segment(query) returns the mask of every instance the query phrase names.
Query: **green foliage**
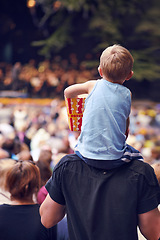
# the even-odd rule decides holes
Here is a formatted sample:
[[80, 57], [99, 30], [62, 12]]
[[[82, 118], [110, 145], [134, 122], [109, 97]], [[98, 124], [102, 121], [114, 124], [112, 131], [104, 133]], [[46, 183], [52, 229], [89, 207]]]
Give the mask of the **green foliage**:
[[136, 51], [135, 51], [132, 53], [134, 57], [135, 62], [134, 65], [134, 75], [135, 79], [140, 80], [144, 79], [151, 80], [159, 79], [160, 74], [159, 61], [159, 55], [158, 51], [156, 47], [152, 48], [150, 48], [142, 50]]
[[[135, 74], [134, 77], [139, 80], [147, 79], [152, 80], [159, 79], [160, 73], [159, 67], [160, 61], [160, 48], [159, 44], [160, 40], [160, 1], [158, 0], [132, 0], [128, 1], [124, 0], [59, 0], [56, 1], [52, 0], [37, 0], [37, 2], [41, 7], [44, 13], [40, 23], [41, 26], [47, 22], [49, 36], [42, 40], [33, 43], [34, 46], [41, 46], [39, 53], [47, 58], [52, 57], [54, 53], [59, 53], [66, 47], [71, 47], [77, 45], [77, 53], [83, 50], [82, 48], [80, 51], [78, 47], [83, 40], [84, 43], [84, 51], [86, 51], [85, 46], [90, 46], [87, 50], [96, 55], [100, 53], [105, 48], [110, 45], [117, 43], [129, 49], [133, 55], [135, 60], [134, 69]], [[96, 59], [94, 59], [87, 64], [90, 66], [95, 64]]]
[[59, 28], [54, 31], [49, 37], [44, 40], [32, 42], [32, 46], [40, 47], [39, 46], [43, 47], [39, 50], [39, 54], [46, 57], [47, 58], [51, 58], [55, 52], [56, 53], [57, 53], [66, 46], [72, 42], [71, 36], [69, 35], [70, 31], [69, 26], [70, 28], [70, 22], [68, 18], [63, 24], [64, 25], [59, 26]]
[[64, 0], [62, 1], [61, 1], [63, 5], [63, 7], [70, 11], [80, 11], [81, 10], [83, 6], [86, 2], [85, 0], [75, 0], [77, 1], [73, 0]]

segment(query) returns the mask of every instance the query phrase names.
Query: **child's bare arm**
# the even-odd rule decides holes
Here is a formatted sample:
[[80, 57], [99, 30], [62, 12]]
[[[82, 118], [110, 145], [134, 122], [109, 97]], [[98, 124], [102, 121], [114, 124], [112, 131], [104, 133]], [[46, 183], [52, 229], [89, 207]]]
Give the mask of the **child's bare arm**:
[[125, 131], [126, 138], [127, 140], [129, 133], [129, 128], [130, 120], [128, 116], [126, 123], [126, 133]]
[[96, 82], [96, 80], [90, 80], [92, 81], [88, 81], [84, 83], [76, 84], [72, 85], [68, 87], [64, 90], [64, 94], [66, 98], [75, 98], [79, 95], [84, 94], [89, 94], [92, 90]]

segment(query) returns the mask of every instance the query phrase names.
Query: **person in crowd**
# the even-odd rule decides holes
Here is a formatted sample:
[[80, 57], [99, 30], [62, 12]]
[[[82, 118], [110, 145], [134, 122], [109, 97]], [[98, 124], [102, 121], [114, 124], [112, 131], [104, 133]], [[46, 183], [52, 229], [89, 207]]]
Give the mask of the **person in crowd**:
[[50, 147], [46, 145], [45, 145], [41, 148], [38, 160], [39, 162], [43, 162], [45, 164], [50, 168], [52, 161], [52, 151]]
[[131, 106], [131, 91], [123, 85], [124, 82], [132, 77], [133, 73], [132, 69], [133, 67], [133, 57], [127, 49], [119, 45], [114, 45], [105, 49], [102, 53], [100, 59], [100, 64], [98, 69], [101, 79], [97, 80], [88, 81], [84, 83], [72, 85], [65, 89], [64, 94], [66, 98], [74, 98], [81, 94], [89, 94], [85, 101], [85, 109], [83, 115], [81, 132], [75, 150], [76, 154], [88, 164], [94, 167], [105, 169], [109, 169], [118, 167], [134, 159], [144, 160], [138, 150], [135, 149], [126, 143], [126, 136], [128, 135], [129, 117]]
[[23, 106], [18, 106], [14, 109], [13, 116], [13, 124], [15, 131], [15, 139], [21, 143], [25, 145], [30, 149], [30, 139], [26, 136], [26, 132], [28, 128], [29, 124], [29, 120], [27, 108], [26, 108]]
[[29, 150], [25, 149], [21, 151], [16, 155], [17, 159], [18, 160], [22, 160], [23, 161], [28, 160], [33, 161], [33, 158]]
[[0, 159], [10, 158], [9, 157], [9, 153], [5, 150], [2, 148], [0, 148]]
[[[10, 138], [6, 137], [1, 146], [3, 150], [4, 150], [9, 154], [9, 158], [16, 159], [17, 159], [16, 156], [16, 154], [17, 154], [21, 147], [19, 143], [20, 142], [17, 142], [14, 138]], [[18, 148], [18, 151], [17, 150]], [[16, 152], [15, 151], [16, 149]]]
[[10, 204], [11, 202], [10, 198], [10, 194], [9, 191], [7, 191], [5, 187], [6, 181], [6, 175], [7, 171], [13, 167], [15, 163], [15, 161], [14, 160], [9, 158], [4, 158], [6, 159], [0, 159], [0, 204]]
[[[33, 196], [38, 192], [40, 185], [40, 173], [38, 167], [31, 161], [16, 161], [12, 168], [7, 171], [6, 178], [6, 189], [10, 192], [11, 204], [4, 204], [0, 205], [0, 240], [7, 240], [23, 240], [42, 240], [40, 239], [47, 240], [57, 240], [57, 230], [58, 232], [57, 226], [53, 227], [54, 228], [47, 229], [41, 224], [39, 212], [39, 205], [34, 202]], [[66, 237], [61, 239], [67, 239]]]
[[21, 71], [21, 67], [22, 67], [20, 62], [16, 62], [13, 67], [11, 72], [12, 82], [12, 89], [16, 91], [17, 90], [19, 90], [20, 85], [20, 81], [19, 76]]
[[49, 193], [40, 208], [41, 222], [45, 227], [50, 228], [59, 222], [67, 212], [67, 216], [69, 235], [69, 239], [74, 240], [82, 239], [86, 240], [90, 239], [95, 240], [99, 239], [126, 240], [138, 240], [137, 226], [139, 226], [141, 233], [149, 240], [156, 240], [160, 238], [160, 213], [157, 207], [160, 202], [160, 188], [153, 169], [150, 165], [142, 161], [134, 160], [115, 169], [106, 170], [95, 168], [87, 164], [83, 161], [75, 154], [71, 154], [63, 157], [56, 166], [53, 172], [52, 178], [46, 183], [46, 188]]
[[36, 163], [37, 166], [39, 167], [41, 179], [41, 183], [40, 188], [37, 195], [37, 200], [40, 205], [44, 200], [46, 197], [48, 193], [45, 187], [46, 182], [48, 181], [52, 174], [51, 167], [52, 155], [51, 151], [48, 149], [42, 149], [40, 153], [38, 161]]

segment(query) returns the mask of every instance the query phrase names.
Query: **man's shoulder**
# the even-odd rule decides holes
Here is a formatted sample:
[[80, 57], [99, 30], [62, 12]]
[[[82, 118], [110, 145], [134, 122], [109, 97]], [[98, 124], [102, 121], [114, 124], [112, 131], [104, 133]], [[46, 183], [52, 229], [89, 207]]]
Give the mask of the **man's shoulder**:
[[134, 170], [139, 172], [145, 169], [153, 169], [150, 164], [149, 164], [146, 162], [139, 160], [134, 160], [130, 162], [130, 168]]
[[62, 157], [55, 167], [54, 170], [55, 170], [60, 167], [65, 166], [70, 163], [72, 162], [83, 161], [75, 154], [66, 154], [66, 155]]
[[[113, 172], [113, 173], [122, 171], [126, 173], [129, 171], [133, 173], [130, 175], [133, 175], [141, 176], [145, 179], [146, 179], [149, 184], [150, 185], [155, 186], [158, 182], [154, 170], [151, 166], [151, 165], [145, 162], [138, 160], [134, 160], [129, 163], [125, 164], [124, 167], [120, 167], [119, 169], [115, 169], [108, 172]], [[88, 165], [75, 154], [67, 154], [61, 159], [55, 167], [54, 170], [55, 171], [60, 168], [61, 168], [61, 170], [65, 169], [69, 169], [74, 168], [74, 170], [78, 169], [79, 172], [80, 170], [81, 169], [86, 170], [88, 173], [88, 169], [93, 167], [86, 166]], [[102, 172], [102, 170], [95, 169], [95, 172]], [[93, 173], [93, 168], [92, 171]]]
[[155, 182], [157, 182], [156, 176], [154, 172], [154, 170], [151, 166], [151, 165], [145, 162], [138, 160], [134, 160], [130, 162], [129, 167], [130, 170], [138, 174], [143, 176], [147, 181], [150, 185], [155, 185]]

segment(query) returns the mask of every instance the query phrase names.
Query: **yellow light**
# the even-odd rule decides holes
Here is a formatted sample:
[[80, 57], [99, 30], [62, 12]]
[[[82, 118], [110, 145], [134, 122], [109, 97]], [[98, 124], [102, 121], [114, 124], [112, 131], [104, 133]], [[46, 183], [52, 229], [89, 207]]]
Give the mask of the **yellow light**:
[[32, 8], [36, 5], [36, 1], [34, 0], [28, 0], [27, 2], [27, 6], [28, 8]]
[[42, 64], [38, 69], [38, 71], [41, 72], [39, 73], [44, 72], [45, 68]]

